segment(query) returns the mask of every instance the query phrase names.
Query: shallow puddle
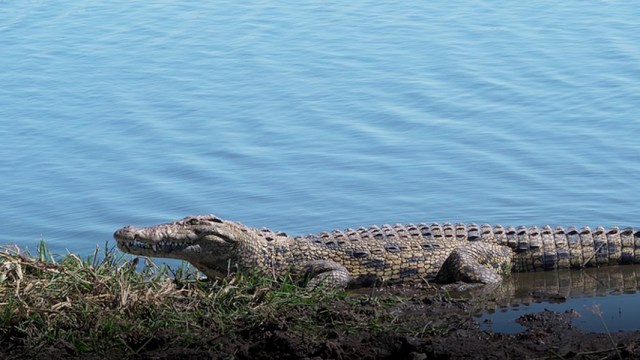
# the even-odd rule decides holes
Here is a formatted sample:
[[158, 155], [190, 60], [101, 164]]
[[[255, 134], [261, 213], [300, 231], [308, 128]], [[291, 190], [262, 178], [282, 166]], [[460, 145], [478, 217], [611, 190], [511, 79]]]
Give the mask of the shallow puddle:
[[557, 312], [569, 312], [572, 316], [574, 325], [586, 331], [598, 332], [640, 330], [640, 309], [638, 305], [640, 298], [640, 265], [628, 265], [576, 270], [567, 270], [514, 274], [499, 287], [487, 294], [482, 295], [495, 300], [488, 302], [488, 308], [478, 310], [477, 319], [484, 330], [505, 333], [518, 333], [526, 329], [515, 321], [522, 315], [541, 312], [546, 309]]

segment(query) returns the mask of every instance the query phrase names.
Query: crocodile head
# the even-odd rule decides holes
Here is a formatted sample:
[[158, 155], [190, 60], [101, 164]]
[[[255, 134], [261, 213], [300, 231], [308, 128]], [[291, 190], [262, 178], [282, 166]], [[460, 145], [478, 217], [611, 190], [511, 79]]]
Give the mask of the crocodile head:
[[127, 226], [117, 230], [113, 235], [120, 250], [134, 255], [180, 259], [188, 261], [208, 276], [219, 277], [229, 267], [229, 262], [235, 254], [238, 243], [251, 237], [249, 228], [239, 223], [223, 220], [213, 215], [190, 216], [174, 222], [162, 224], [150, 227], [139, 227]]

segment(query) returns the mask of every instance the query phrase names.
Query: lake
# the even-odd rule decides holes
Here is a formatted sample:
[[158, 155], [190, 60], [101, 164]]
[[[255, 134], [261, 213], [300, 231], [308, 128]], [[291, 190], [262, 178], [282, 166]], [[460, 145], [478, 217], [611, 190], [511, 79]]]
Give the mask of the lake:
[[422, 222], [469, 222], [511, 225], [640, 225], [638, 173], [640, 166], [640, 6], [623, 1], [534, 1], [524, 4], [490, 1], [385, 3], [377, 1], [338, 2], [334, 1], [96, 2], [44, 1], [0, 2], [0, 243], [13, 243], [32, 249], [43, 238], [54, 253], [74, 252], [86, 256], [110, 239], [114, 230], [126, 224], [150, 225], [194, 214], [211, 213], [252, 226], [273, 228], [297, 234], [372, 224]]

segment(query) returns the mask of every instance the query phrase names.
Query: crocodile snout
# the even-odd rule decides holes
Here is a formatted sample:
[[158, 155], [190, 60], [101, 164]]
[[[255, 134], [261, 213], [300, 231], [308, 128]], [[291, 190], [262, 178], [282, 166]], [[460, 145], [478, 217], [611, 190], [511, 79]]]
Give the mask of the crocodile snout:
[[120, 241], [129, 240], [133, 240], [135, 237], [135, 228], [131, 226], [126, 226], [124, 227], [119, 229], [115, 231], [114, 235], [113, 235], [115, 239]]

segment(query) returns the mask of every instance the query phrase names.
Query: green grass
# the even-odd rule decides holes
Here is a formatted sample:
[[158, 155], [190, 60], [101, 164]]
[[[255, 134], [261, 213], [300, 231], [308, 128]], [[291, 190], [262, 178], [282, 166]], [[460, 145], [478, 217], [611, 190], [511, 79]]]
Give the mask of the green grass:
[[310, 294], [289, 278], [273, 279], [248, 274], [237, 274], [221, 281], [207, 282], [198, 280], [198, 272], [186, 263], [176, 269], [156, 265], [147, 258], [131, 260], [107, 245], [84, 260], [71, 253], [61, 256], [53, 255], [42, 242], [34, 255], [14, 247], [2, 247], [0, 253], [0, 345], [4, 352], [20, 351], [27, 358], [53, 346], [75, 356], [88, 353], [127, 356], [170, 348], [215, 349], [232, 353], [232, 347], [224, 348], [225, 344], [257, 331], [287, 330], [302, 333], [311, 338], [322, 338], [331, 332], [342, 334], [360, 331], [375, 332], [397, 326], [382, 309], [401, 302], [401, 298], [379, 299], [372, 295], [351, 296], [343, 291], [315, 291]]

